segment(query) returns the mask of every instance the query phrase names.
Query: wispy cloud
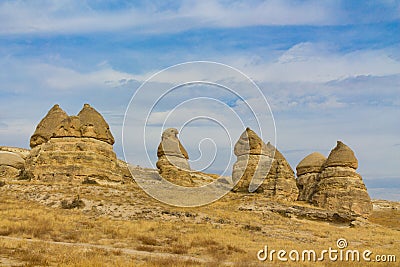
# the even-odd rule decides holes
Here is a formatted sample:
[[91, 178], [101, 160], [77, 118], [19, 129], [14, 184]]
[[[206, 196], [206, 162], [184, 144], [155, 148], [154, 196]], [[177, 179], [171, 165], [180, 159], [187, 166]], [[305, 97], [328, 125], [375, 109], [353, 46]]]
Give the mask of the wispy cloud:
[[[271, 25], [339, 25], [358, 22], [353, 19], [354, 8], [348, 8], [335, 1], [283, 1], [271, 0], [269, 1], [236, 1], [232, 2], [220, 1], [189, 1], [167, 2], [163, 5], [158, 6], [150, 2], [145, 1], [130, 5], [122, 5], [118, 8], [113, 8], [112, 3], [100, 6], [90, 2], [72, 1], [3, 1], [0, 5], [1, 34], [29, 34], [56, 33], [60, 34], [106, 32], [118, 30], [131, 30], [141, 33], [166, 33], [177, 32], [196, 28], [223, 27], [237, 27]], [[376, 21], [399, 19], [394, 15], [382, 17], [369, 17], [364, 23]], [[396, 14], [393, 10], [399, 9], [399, 4], [395, 2], [384, 6], [386, 11]]]
[[361, 50], [346, 52], [338, 51], [322, 43], [311, 43], [310, 42], [297, 44], [285, 51], [277, 58], [273, 62], [260, 59], [256, 61], [247, 57], [236, 57], [228, 59], [231, 64], [240, 68], [248, 71], [253, 79], [260, 82], [326, 82], [336, 80], [340, 80], [352, 77], [364, 75], [382, 76], [387, 75], [400, 74], [400, 61], [392, 57], [390, 51], [383, 50]]

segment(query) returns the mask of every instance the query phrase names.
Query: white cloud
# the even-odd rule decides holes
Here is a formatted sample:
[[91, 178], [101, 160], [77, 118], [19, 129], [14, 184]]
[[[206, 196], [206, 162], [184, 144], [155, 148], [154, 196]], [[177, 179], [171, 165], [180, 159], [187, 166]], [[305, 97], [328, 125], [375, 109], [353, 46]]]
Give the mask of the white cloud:
[[136, 78], [134, 75], [118, 71], [108, 66], [101, 67], [87, 72], [80, 71], [70, 68], [58, 65], [51, 64], [28, 59], [21, 60], [12, 58], [9, 58], [1, 63], [0, 68], [3, 69], [1, 76], [3, 87], [15, 92], [20, 92], [43, 88], [44, 90], [48, 89], [55, 90], [84, 90], [88, 88], [111, 87], [122, 86]]
[[318, 1], [297, 2], [273, 0], [269, 1], [236, 1], [232, 2], [212, 1], [181, 1], [176, 9], [164, 9], [148, 3], [139, 7], [132, 7], [114, 10], [100, 10], [91, 8], [90, 3], [85, 5], [78, 1], [43, 1], [39, 2], [25, 1], [8, 1], [0, 3], [0, 16], [2, 23], [0, 27], [0, 34], [51, 33], [57, 33], [61, 34], [70, 33], [105, 32], [111, 31], [133, 29], [137, 32], [142, 33], [177, 32], [193, 28], [206, 27], [238, 27], [260, 25], [321, 25], [342, 23], [334, 2]]
[[335, 80], [345, 79], [351, 77], [365, 75], [382, 76], [387, 75], [400, 74], [400, 61], [391, 56], [390, 51], [382, 50], [360, 50], [344, 53], [334, 50], [324, 44], [304, 43], [299, 43], [284, 52], [277, 58], [273, 61], [267, 61], [248, 59], [248, 57], [237, 57], [234, 59], [227, 59], [228, 63], [242, 70], [258, 82], [316, 82], [320, 83]]

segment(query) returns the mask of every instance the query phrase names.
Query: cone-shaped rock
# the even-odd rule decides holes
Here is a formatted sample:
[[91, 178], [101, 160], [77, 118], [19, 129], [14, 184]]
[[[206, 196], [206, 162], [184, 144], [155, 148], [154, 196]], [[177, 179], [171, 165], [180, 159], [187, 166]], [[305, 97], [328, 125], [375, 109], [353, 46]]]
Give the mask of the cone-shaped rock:
[[289, 201], [293, 201], [297, 200], [299, 191], [297, 187], [294, 172], [284, 156], [283, 156], [281, 152], [268, 142], [266, 146], [268, 151], [275, 151], [274, 155], [274, 159], [271, 166], [270, 170], [264, 182], [259, 188], [265, 193], [267, 197], [273, 197], [277, 199], [280, 199]]
[[258, 189], [263, 182], [268, 173], [271, 166], [273, 154], [273, 150], [268, 151], [266, 145], [256, 133], [249, 128], [245, 128], [247, 129], [242, 133], [234, 147], [234, 152], [237, 157], [237, 160], [233, 166], [232, 181], [236, 184], [232, 191], [239, 192], [252, 192]]
[[313, 204], [331, 210], [342, 212], [346, 212], [367, 217], [372, 210], [372, 203], [362, 179], [362, 177], [355, 171], [358, 165], [357, 160], [352, 150], [342, 142], [338, 141], [336, 146], [331, 152], [323, 166], [322, 170], [318, 178], [319, 180], [312, 198]]
[[265, 144], [257, 134], [249, 128], [247, 127], [245, 131], [244, 131], [235, 145], [234, 150], [234, 152], [236, 156], [247, 155], [264, 155], [272, 157], [273, 155], [273, 151], [267, 149], [266, 145]]
[[104, 120], [103, 116], [92, 107], [88, 104], [84, 104], [83, 109], [79, 112], [78, 116], [80, 120], [81, 124], [81, 131], [82, 137], [91, 137], [108, 143], [112, 145], [115, 143], [114, 138], [110, 130], [108, 123]]
[[40, 122], [36, 128], [36, 129], [30, 140], [30, 147], [32, 148], [36, 146], [44, 143], [48, 141], [53, 135], [55, 131], [57, 126], [65, 119], [69, 116], [60, 108], [58, 104], [56, 104], [51, 108], [47, 114]]
[[297, 185], [299, 189], [299, 195], [298, 200], [305, 201], [310, 201], [313, 194], [315, 190], [315, 187], [318, 181], [318, 176], [320, 172], [322, 167], [326, 160], [325, 156], [317, 152], [314, 152], [307, 156], [298, 164], [296, 168], [297, 174]]
[[[158, 147], [157, 154], [158, 158], [159, 157], [166, 155], [171, 156], [175, 156], [179, 158], [182, 158], [189, 159], [187, 151], [185, 149], [181, 143], [177, 136], [178, 134], [178, 130], [174, 128], [169, 128], [164, 131], [162, 135], [162, 139]], [[185, 163], [182, 167], [183, 168], [189, 168], [189, 165]]]
[[235, 146], [235, 155], [237, 155], [237, 160], [233, 167], [232, 179], [234, 183], [237, 183], [233, 190], [237, 192], [261, 192], [268, 197], [292, 201], [297, 199], [298, 191], [293, 171], [282, 154], [273, 146], [269, 142], [267, 145], [259, 138], [255, 132], [247, 128], [240, 137]]

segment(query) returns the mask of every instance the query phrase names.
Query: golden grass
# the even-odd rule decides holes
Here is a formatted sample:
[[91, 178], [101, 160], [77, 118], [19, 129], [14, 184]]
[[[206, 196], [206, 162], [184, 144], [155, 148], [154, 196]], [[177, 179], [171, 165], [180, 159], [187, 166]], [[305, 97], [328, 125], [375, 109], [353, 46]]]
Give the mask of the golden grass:
[[[29, 266], [37, 265], [42, 266], [52, 265], [65, 266], [219, 266], [227, 264], [237, 266], [265, 266], [270, 262], [258, 262], [256, 253], [266, 245], [271, 249], [299, 250], [312, 249], [319, 251], [330, 248], [336, 248], [336, 239], [344, 238], [348, 241], [349, 249], [370, 249], [376, 254], [393, 254], [400, 258], [400, 234], [398, 230], [399, 214], [390, 210], [372, 214], [371, 220], [374, 224], [363, 227], [351, 228], [346, 226], [302, 219], [290, 219], [271, 212], [238, 211], [238, 206], [241, 202], [237, 194], [231, 194], [213, 204], [197, 208], [180, 208], [163, 205], [138, 193], [138, 198], [145, 201], [142, 205], [159, 208], [169, 214], [184, 214], [169, 221], [162, 217], [136, 220], [121, 220], [111, 219], [106, 216], [96, 216], [91, 213], [84, 213], [78, 209], [67, 210], [47, 207], [32, 201], [23, 200], [10, 193], [4, 192], [0, 195], [0, 257], [11, 258]], [[126, 201], [113, 196], [107, 199], [110, 188], [104, 188], [103, 201]], [[90, 196], [91, 186], [84, 186], [80, 193], [86, 197]], [[345, 266], [370, 266], [362, 262], [347, 262]], [[2, 238], [1, 236], [38, 240], [34, 242]], [[325, 261], [323, 266], [339, 266], [338, 263]], [[301, 262], [300, 266], [316, 266], [314, 262]], [[256, 202], [258, 198], [250, 196], [245, 200], [249, 203]], [[287, 266], [299, 266], [298, 263], [287, 262]], [[201, 220], [195, 220], [199, 215], [203, 216]]]

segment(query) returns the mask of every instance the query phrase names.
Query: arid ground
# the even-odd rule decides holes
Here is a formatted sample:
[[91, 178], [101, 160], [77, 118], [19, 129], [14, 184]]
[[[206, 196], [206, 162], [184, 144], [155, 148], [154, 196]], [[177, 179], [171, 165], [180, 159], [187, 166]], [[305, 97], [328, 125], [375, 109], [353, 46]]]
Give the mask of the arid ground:
[[[303, 217], [297, 213], [290, 212], [294, 203], [273, 202], [257, 195], [230, 193], [212, 204], [195, 208], [177, 208], [160, 203], [147, 195], [133, 183], [115, 186], [91, 185], [46, 184], [37, 182], [17, 181], [5, 183], [0, 189], [0, 266], [269, 266], [273, 264], [280, 266], [344, 266], [396, 266], [400, 260], [400, 203], [374, 200], [374, 210], [368, 221], [358, 221], [352, 224], [345, 222], [332, 222]], [[318, 253], [329, 248], [338, 249], [336, 242], [341, 238], [346, 239], [348, 245], [347, 249], [363, 251], [368, 249], [373, 253], [370, 257], [373, 261], [376, 255], [395, 255], [397, 262], [366, 262], [362, 260], [346, 262], [332, 261], [327, 257], [322, 261], [315, 262], [306, 260], [282, 262], [276, 259], [263, 261], [258, 260], [256, 253], [267, 245], [269, 249], [292, 251], [314, 250]], [[316, 208], [297, 201], [295, 209], [301, 209]]]

